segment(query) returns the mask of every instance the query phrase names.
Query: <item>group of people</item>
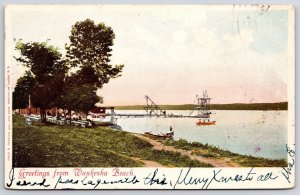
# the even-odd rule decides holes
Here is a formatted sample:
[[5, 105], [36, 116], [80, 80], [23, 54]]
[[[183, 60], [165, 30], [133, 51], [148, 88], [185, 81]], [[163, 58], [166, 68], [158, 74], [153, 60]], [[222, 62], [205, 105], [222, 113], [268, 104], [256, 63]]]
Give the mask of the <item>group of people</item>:
[[71, 118], [73, 120], [82, 120], [82, 118], [80, 114], [78, 112], [78, 114], [74, 112], [70, 117], [70, 115], [66, 115], [66, 118], [69, 119]]
[[[202, 121], [200, 118], [199, 120], [200, 124]], [[203, 122], [206, 123], [206, 119], [205, 118]], [[208, 118], [207, 122], [209, 123], [210, 121]]]
[[[167, 116], [166, 111], [162, 111], [162, 114], [166, 117]], [[151, 109], [150, 114], [150, 118], [152, 115], [153, 111]]]
[[[63, 113], [57, 113], [56, 118], [57, 116], [57, 120], [65, 119], [68, 120], [72, 119], [70, 120], [76, 120], [74, 121], [78, 120], [82, 120], [82, 118], [81, 114], [78, 113], [78, 114], [74, 112], [73, 114], [66, 114], [66, 115]], [[53, 115], [48, 115], [48, 112], [47, 114], [48, 116], [52, 116]]]

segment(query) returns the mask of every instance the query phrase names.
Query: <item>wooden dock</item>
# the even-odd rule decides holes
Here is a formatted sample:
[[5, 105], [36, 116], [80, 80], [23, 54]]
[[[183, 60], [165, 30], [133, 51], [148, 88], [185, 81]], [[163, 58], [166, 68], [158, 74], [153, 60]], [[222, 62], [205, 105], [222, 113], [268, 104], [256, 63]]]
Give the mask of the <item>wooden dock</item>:
[[172, 114], [162, 115], [163, 114], [158, 115], [142, 114], [112, 114], [114, 115], [110, 114], [106, 114], [105, 116], [112, 116], [122, 118], [122, 117], [125, 118], [125, 117], [128, 118], [141, 118], [145, 117], [154, 118], [210, 118], [210, 116], [208, 115], [197, 115], [193, 116], [185, 115]]

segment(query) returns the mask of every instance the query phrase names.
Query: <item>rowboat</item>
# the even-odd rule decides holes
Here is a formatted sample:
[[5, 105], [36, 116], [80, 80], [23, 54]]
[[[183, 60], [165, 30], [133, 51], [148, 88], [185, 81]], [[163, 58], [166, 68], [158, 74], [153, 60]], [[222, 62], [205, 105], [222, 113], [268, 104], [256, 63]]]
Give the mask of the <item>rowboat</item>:
[[162, 138], [167, 139], [165, 138], [172, 139], [173, 138], [174, 134], [169, 133], [161, 134], [154, 134], [151, 132], [146, 132], [143, 134], [148, 135], [155, 137]]
[[200, 121], [196, 122], [196, 124], [200, 126], [201, 125], [215, 125], [216, 123], [216, 121], [209, 121], [207, 122], [198, 120]]

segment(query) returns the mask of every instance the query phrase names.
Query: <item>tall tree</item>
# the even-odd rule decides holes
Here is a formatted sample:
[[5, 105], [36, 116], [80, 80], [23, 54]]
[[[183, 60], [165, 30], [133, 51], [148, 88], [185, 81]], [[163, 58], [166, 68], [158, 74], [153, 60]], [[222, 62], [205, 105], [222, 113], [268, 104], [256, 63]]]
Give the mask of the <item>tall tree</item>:
[[28, 107], [28, 103], [29, 103], [28, 99], [29, 97], [30, 91], [34, 86], [34, 79], [32, 74], [28, 71], [26, 71], [24, 76], [19, 78], [17, 81], [17, 83], [13, 93], [13, 109], [19, 109]]
[[82, 111], [86, 113], [92, 108], [93, 108], [96, 103], [102, 103], [104, 99], [96, 94], [97, 88], [94, 84], [94, 80], [98, 78], [93, 74], [88, 74], [85, 68], [82, 69], [77, 71], [77, 72], [66, 78], [63, 90], [63, 92], [59, 101], [59, 107], [69, 111], [70, 114], [71, 110], [78, 111]]
[[56, 105], [59, 97], [60, 93], [62, 93], [63, 84], [68, 68], [66, 64], [65, 60], [62, 60], [62, 55], [58, 51], [58, 49], [52, 46], [48, 46], [46, 42], [39, 43], [37, 42], [22, 43], [20, 40], [16, 45], [16, 49], [20, 51], [21, 56], [14, 58], [19, 62], [20, 62], [25, 66], [29, 68], [29, 71], [32, 75], [34, 84], [32, 88], [28, 92], [31, 97], [31, 102], [33, 106], [41, 108], [40, 109], [41, 118], [42, 122], [46, 122], [46, 114], [45, 110], [52, 107]]
[[115, 78], [119, 76], [123, 69], [124, 65], [114, 65], [109, 64], [112, 50], [113, 42], [115, 35], [111, 27], [106, 26], [104, 23], [95, 24], [93, 20], [87, 19], [85, 21], [77, 22], [72, 27], [70, 39], [70, 44], [66, 45], [67, 55], [66, 55], [72, 67], [75, 67], [86, 70], [81, 72], [81, 75], [92, 75], [96, 76], [96, 80], [93, 80], [93, 84], [99, 88], [103, 87], [103, 84], [108, 83], [111, 78]]
[[81, 111], [87, 114], [94, 106], [97, 103], [102, 103], [103, 101], [102, 97], [100, 97], [96, 94], [96, 90], [97, 90], [94, 85], [88, 84], [83, 84], [85, 85], [81, 85], [75, 86], [77, 85], [71, 85], [65, 86], [61, 99], [61, 101], [59, 101], [59, 107], [65, 109], [63, 110], [68, 110], [68, 114], [69, 113], [73, 110], [77, 112]]

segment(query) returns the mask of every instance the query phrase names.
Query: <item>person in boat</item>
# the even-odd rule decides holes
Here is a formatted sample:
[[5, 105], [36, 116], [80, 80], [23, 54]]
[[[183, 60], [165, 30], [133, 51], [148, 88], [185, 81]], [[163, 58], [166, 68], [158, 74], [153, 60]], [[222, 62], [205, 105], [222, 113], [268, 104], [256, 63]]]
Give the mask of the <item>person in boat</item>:
[[175, 135], [174, 134], [174, 131], [172, 126], [170, 126], [170, 129], [168, 133], [166, 133], [166, 135], [171, 136]]

